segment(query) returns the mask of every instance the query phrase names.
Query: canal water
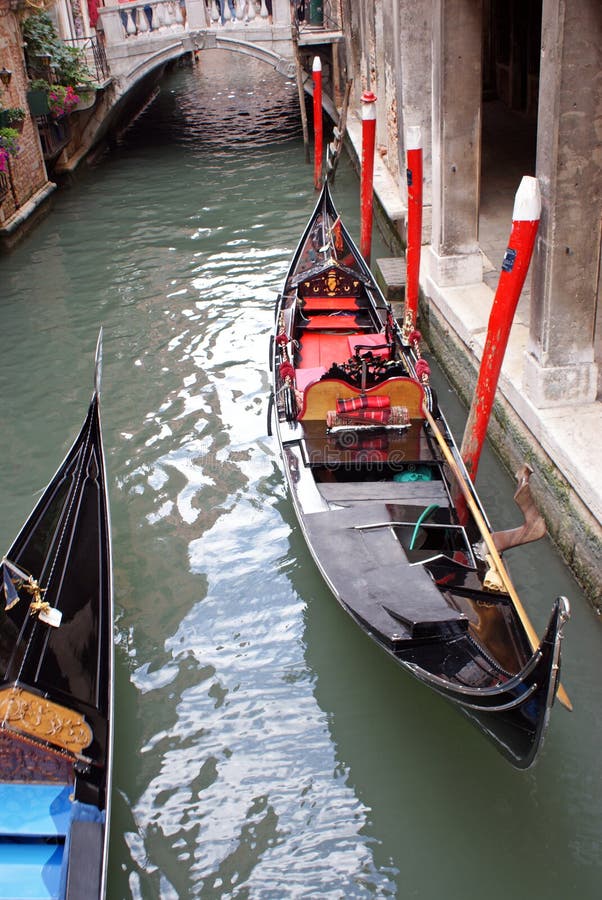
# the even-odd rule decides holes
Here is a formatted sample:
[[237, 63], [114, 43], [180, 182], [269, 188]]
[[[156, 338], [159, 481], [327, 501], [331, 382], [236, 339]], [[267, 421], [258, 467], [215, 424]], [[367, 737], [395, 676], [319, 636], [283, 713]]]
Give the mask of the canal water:
[[[108, 898], [364, 898], [593, 900], [600, 897], [602, 824], [601, 626], [547, 539], [508, 554], [516, 584], [540, 633], [556, 594], [567, 594], [574, 610], [566, 631], [563, 679], [576, 711], [554, 707], [548, 738], [537, 766], [525, 773], [514, 771], [458, 713], [400, 671], [341, 611], [313, 567], [287, 498], [274, 441], [267, 436], [267, 353], [275, 298], [295, 244], [315, 202], [311, 167], [305, 164], [295, 86], [256, 62], [206, 53], [199, 64], [167, 78], [157, 99], [111, 152], [57, 197], [53, 211], [11, 255], [0, 258], [1, 316], [0, 544], [6, 549], [78, 428], [91, 392], [94, 345], [100, 325], [104, 326], [103, 410], [113, 521], [116, 609], [116, 751]], [[516, 524], [512, 481], [487, 450], [481, 463], [480, 486], [495, 527]], [[357, 239], [359, 183], [349, 163], [341, 161], [334, 198]], [[439, 376], [441, 401], [458, 433], [464, 414]]]

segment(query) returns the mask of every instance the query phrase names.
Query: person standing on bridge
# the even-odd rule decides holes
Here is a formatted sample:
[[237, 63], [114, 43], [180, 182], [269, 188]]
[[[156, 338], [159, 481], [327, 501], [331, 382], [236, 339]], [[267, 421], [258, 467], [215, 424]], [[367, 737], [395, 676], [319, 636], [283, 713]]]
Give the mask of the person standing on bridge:
[[[221, 22], [222, 25], [225, 25], [226, 17], [226, 0], [216, 0], [219, 9]], [[231, 16], [231, 21], [233, 24], [236, 20], [236, 11], [234, 3], [234, 0], [227, 0], [227, 1]]]

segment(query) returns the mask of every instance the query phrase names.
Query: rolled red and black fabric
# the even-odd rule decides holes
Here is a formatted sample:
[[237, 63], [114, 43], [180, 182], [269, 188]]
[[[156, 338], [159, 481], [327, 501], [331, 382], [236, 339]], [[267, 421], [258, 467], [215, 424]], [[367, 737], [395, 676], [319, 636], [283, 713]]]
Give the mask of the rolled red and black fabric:
[[362, 395], [352, 398], [337, 399], [336, 413], [350, 413], [359, 410], [382, 410], [390, 407], [390, 398], [387, 396], [368, 396]]
[[337, 427], [346, 427], [351, 428], [365, 426], [375, 427], [382, 426], [407, 427], [410, 423], [407, 407], [393, 407], [373, 410], [361, 409], [343, 412], [336, 410], [328, 411], [326, 424], [329, 429]]

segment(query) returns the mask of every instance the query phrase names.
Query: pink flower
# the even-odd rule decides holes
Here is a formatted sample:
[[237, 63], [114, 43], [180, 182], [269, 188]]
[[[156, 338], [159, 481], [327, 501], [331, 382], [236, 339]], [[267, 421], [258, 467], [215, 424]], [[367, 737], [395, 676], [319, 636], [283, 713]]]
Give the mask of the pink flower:
[[59, 85], [48, 92], [48, 100], [51, 113], [54, 118], [60, 118], [70, 113], [75, 107], [79, 101], [79, 96], [71, 86], [64, 87]]

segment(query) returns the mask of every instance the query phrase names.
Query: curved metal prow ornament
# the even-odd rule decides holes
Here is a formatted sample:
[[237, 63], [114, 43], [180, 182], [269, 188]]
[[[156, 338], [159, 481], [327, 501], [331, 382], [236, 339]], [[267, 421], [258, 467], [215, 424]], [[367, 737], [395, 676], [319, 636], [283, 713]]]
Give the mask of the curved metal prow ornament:
[[94, 392], [100, 396], [101, 388], [100, 390], [102, 375], [102, 350], [103, 330], [102, 326], [100, 329], [96, 347], [95, 358], [94, 381]]

